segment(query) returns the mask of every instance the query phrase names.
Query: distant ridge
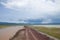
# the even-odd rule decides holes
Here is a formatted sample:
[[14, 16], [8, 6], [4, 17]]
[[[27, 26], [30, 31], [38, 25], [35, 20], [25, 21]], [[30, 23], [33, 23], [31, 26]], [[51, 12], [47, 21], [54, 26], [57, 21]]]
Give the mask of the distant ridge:
[[0, 22], [0, 25], [60, 25], [60, 23], [42, 23], [44, 24], [40, 23], [14, 23], [4, 22]]

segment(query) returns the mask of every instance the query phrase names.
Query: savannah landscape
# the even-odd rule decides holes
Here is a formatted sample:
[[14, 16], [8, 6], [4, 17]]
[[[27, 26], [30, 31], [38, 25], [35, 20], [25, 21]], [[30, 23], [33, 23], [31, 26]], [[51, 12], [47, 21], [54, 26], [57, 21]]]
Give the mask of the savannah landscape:
[[[24, 28], [23, 26], [10, 26], [4, 25], [6, 26], [2, 25], [0, 27], [0, 33], [1, 37], [0, 35], [0, 40], [6, 40], [4, 39], [9, 40], [9, 38], [13, 37], [17, 31]], [[37, 31], [45, 33], [51, 36], [60, 40], [60, 26], [59, 28], [53, 27], [48, 27], [40, 26], [36, 25], [38, 26], [27, 26], [30, 27], [37, 30]], [[4, 34], [4, 32], [5, 32], [5, 33]]]

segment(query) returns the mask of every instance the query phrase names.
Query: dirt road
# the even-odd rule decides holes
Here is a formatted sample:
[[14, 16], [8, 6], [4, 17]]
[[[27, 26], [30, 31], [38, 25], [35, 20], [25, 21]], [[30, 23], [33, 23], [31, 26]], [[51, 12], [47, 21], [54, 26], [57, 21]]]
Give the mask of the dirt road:
[[10, 39], [11, 40], [55, 40], [47, 36], [42, 34], [39, 32], [38, 32], [35, 30], [29, 27], [25, 27], [24, 29], [20, 30], [15, 34], [17, 35], [13, 35], [15, 36]]

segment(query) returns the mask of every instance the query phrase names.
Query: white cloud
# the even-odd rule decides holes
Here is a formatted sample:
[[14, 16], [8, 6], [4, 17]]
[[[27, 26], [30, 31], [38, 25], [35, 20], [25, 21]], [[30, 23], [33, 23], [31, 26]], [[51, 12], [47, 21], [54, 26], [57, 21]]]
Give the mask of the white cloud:
[[27, 0], [22, 0], [24, 1], [20, 0], [7, 0], [7, 2], [6, 3], [2, 2], [0, 3], [2, 4], [7, 8], [15, 8], [15, 7], [19, 8], [25, 6], [26, 6], [27, 2]]
[[7, 0], [7, 2], [6, 3], [2, 2], [0, 3], [2, 4], [7, 8], [12, 8], [16, 9], [19, 8], [17, 9], [22, 8], [26, 8], [27, 10], [27, 6], [29, 11], [29, 8], [32, 8], [32, 10], [41, 11], [46, 11], [44, 12], [49, 11], [55, 11], [56, 10], [55, 5], [56, 7], [55, 3], [54, 3], [51, 1], [47, 1], [47, 2], [43, 0]]
[[[0, 3], [6, 7], [4, 8], [7, 8], [20, 11], [25, 12], [23, 13], [14, 13], [16, 14], [20, 14], [18, 15], [14, 15], [18, 17], [17, 18], [18, 20], [20, 16], [20, 19], [39, 19], [43, 18], [45, 20], [41, 23], [47, 23], [53, 21], [47, 17], [49, 16], [47, 15], [52, 16], [56, 16], [56, 14], [59, 14], [54, 12], [60, 11], [60, 0], [55, 0], [55, 2], [52, 2], [52, 0], [47, 0], [49, 1], [43, 0], [7, 0], [6, 2], [2, 2]], [[19, 15], [24, 14], [22, 17]]]

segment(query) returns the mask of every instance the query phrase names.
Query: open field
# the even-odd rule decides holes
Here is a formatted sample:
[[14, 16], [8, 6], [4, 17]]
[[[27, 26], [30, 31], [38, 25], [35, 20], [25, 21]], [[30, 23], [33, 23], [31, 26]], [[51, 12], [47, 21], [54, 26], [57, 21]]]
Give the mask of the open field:
[[0, 25], [0, 29], [5, 28], [6, 28], [14, 26], [21, 26], [19, 25]]
[[[60, 28], [53, 27], [49, 27], [39, 26], [30, 26], [34, 29], [37, 29], [39, 31], [47, 34], [59, 39], [60, 40]], [[10, 26], [4, 25], [0, 25], [0, 38], [1, 40], [1, 36], [3, 40], [4, 34], [3, 32], [7, 33], [6, 34], [6, 36], [8, 32], [10, 34], [12, 31], [13, 29], [14, 31], [20, 29], [20, 27], [16, 26]], [[16, 28], [18, 29], [15, 29]], [[3, 35], [3, 36], [2, 37], [2, 35]]]
[[51, 28], [45, 27], [39, 27], [41, 26], [37, 27], [38, 26], [34, 27], [31, 27], [39, 31], [47, 34], [59, 39], [60, 40], [60, 28], [50, 27]]
[[3, 28], [10, 27], [5, 25], [6, 26], [2, 25], [0, 25], [0, 29]]

